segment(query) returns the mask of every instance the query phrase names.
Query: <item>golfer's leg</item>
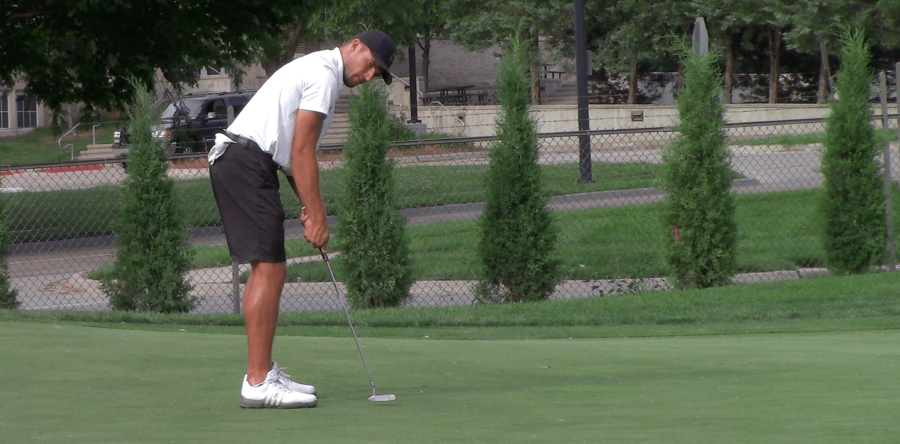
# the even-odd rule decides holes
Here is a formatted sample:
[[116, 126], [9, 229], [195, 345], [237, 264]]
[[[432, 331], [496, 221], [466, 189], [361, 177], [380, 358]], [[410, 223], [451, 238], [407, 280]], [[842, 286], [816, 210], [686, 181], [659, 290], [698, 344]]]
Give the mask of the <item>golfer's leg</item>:
[[247, 379], [249, 384], [257, 384], [263, 381], [271, 368], [272, 360], [272, 347], [279, 310], [279, 302], [286, 274], [286, 264], [282, 262], [272, 262], [252, 261], [250, 276], [246, 285], [243, 300], [243, 310], [248, 343], [248, 360]]

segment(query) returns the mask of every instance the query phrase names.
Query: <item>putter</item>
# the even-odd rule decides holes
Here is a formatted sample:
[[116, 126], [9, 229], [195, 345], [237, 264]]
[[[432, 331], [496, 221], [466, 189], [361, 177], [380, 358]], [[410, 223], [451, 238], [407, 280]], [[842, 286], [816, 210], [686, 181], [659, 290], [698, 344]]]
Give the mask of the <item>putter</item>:
[[347, 306], [341, 293], [338, 287], [337, 282], [327, 255], [324, 249], [320, 249], [323, 259], [327, 266], [337, 294], [346, 317], [351, 331], [370, 382], [372, 389], [372, 395], [367, 400], [374, 402], [386, 402], [395, 400], [396, 396], [392, 394], [377, 394], [375, 382], [372, 377], [362, 350], [355, 332]]

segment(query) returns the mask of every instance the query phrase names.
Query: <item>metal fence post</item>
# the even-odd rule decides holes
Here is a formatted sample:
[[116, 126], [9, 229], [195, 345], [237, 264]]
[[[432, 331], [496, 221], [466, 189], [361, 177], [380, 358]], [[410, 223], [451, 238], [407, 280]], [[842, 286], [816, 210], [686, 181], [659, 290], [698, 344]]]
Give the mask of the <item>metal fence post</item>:
[[239, 280], [240, 274], [239, 267], [239, 263], [232, 261], [232, 276], [233, 292], [232, 296], [234, 313], [238, 314], [241, 313], [241, 300]]
[[[895, 67], [895, 78], [894, 76], [895, 84], [895, 99], [897, 103], [897, 109], [900, 114], [900, 62], [896, 62]], [[900, 117], [898, 117], [898, 141], [898, 146], [900, 146]], [[893, 230], [889, 231], [890, 241], [892, 246], [894, 245], [893, 240]], [[892, 259], [891, 270], [895, 265]], [[892, 205], [889, 205], [889, 207], [892, 211]], [[900, 179], [897, 180], [900, 182]]]
[[[588, 85], [589, 60], [584, 25], [583, 0], [575, 0], [574, 28], [576, 53], [577, 85], [577, 106], [578, 126], [580, 133], [590, 131]], [[589, 134], [581, 134], [579, 138], [579, 166], [580, 172], [579, 183], [593, 183], [591, 152], [591, 143]]]
[[[886, 204], [887, 247], [889, 270], [896, 271], [896, 264], [894, 246], [893, 222], [892, 207], [892, 191], [891, 154], [890, 140], [885, 140], [884, 157], [884, 185]], [[887, 86], [886, 73], [882, 70], [879, 75], [880, 85], [880, 96], [883, 131], [889, 132], [889, 123], [887, 101]]]

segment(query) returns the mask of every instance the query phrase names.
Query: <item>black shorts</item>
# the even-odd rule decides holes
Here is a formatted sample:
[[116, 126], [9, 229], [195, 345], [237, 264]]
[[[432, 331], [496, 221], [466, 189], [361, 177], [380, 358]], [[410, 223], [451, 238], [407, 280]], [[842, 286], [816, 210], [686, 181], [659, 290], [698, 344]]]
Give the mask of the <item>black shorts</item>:
[[215, 199], [223, 222], [226, 239], [233, 260], [237, 262], [257, 261], [274, 262], [285, 262], [284, 229], [285, 212], [282, 205], [279, 192], [278, 166], [268, 154], [255, 147], [232, 143], [225, 151], [210, 167], [210, 175]]

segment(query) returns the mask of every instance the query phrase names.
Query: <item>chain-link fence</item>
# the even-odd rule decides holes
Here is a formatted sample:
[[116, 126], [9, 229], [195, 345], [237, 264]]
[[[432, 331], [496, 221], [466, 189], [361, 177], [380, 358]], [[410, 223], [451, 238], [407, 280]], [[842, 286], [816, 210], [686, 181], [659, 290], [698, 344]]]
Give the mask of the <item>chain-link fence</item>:
[[[674, 135], [671, 127], [634, 130], [606, 130], [541, 135], [539, 160], [545, 192], [559, 232], [558, 253], [566, 279], [557, 286], [552, 298], [590, 297], [639, 290], [666, 288], [664, 238], [674, 234], [662, 224], [661, 151]], [[127, 174], [121, 163], [88, 161], [19, 169], [7, 166], [0, 169], [12, 245], [8, 260], [10, 278], [24, 309], [63, 309], [106, 310], [110, 307], [96, 280], [116, 257], [112, 226], [119, 208], [120, 185]], [[826, 258], [819, 236], [822, 221], [817, 209], [822, 197], [822, 177], [819, 171], [824, 120], [812, 119], [735, 124], [727, 127], [739, 231], [737, 283], [790, 278], [820, 271]], [[480, 235], [477, 221], [486, 193], [484, 186], [492, 137], [395, 143], [389, 155], [394, 159], [398, 211], [407, 218], [416, 279], [408, 305], [472, 304], [479, 265], [474, 248]], [[206, 160], [194, 154], [171, 158], [169, 175], [175, 180], [186, 215], [186, 235], [195, 249], [195, 267], [188, 276], [199, 302], [194, 312], [238, 312], [247, 264], [231, 265], [210, 186]], [[319, 257], [305, 244], [297, 219], [286, 220], [290, 271], [282, 299], [283, 311], [336, 309], [341, 308]], [[338, 146], [325, 146], [319, 155], [325, 205], [332, 210], [342, 190], [342, 154]], [[287, 214], [298, 214], [299, 206], [288, 186], [281, 187]], [[890, 141], [891, 178], [898, 180], [897, 138], [894, 132]], [[580, 154], [580, 139], [590, 138], [590, 158]], [[339, 229], [331, 245], [337, 247], [336, 270], [340, 280]]]

